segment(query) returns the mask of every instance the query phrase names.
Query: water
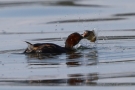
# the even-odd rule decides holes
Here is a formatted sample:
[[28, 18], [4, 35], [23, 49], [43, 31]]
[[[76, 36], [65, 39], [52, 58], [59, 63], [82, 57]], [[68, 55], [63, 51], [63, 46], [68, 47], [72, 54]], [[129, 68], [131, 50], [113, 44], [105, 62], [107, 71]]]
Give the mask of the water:
[[[20, 89], [43, 89], [45, 88], [49, 90], [52, 89], [77, 89], [92, 89], [96, 90], [103, 89], [125, 89], [134, 88], [135, 84], [135, 65], [134, 67], [135, 61], [135, 31], [134, 18], [135, 14], [134, 7], [134, 0], [112, 0], [89, 0], [91, 1], [85, 0], [62, 0], [19, 0], [3, 0], [5, 1], [0, 0], [0, 39], [1, 42], [0, 47], [0, 89], [8, 89], [12, 87], [13, 90]], [[83, 48], [78, 48], [76, 52], [59, 54], [60, 55], [42, 54], [34, 54], [26, 55], [21, 53], [26, 49], [27, 45], [24, 41], [28, 41], [32, 43], [36, 43], [45, 42], [54, 43], [59, 45], [64, 46], [65, 40], [70, 33], [76, 32], [83, 33], [84, 30], [92, 30], [94, 29], [98, 35], [98, 39], [96, 43], [91, 43], [86, 40], [82, 40], [77, 47], [79, 46], [83, 46]], [[58, 87], [51, 87], [56, 86]]]

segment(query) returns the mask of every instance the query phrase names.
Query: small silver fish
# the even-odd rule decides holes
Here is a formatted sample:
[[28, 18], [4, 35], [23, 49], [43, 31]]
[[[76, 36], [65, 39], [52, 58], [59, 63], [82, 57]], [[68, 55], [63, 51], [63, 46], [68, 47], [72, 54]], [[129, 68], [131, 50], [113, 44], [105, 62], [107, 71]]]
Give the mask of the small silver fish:
[[94, 30], [90, 31], [89, 30], [85, 30], [83, 34], [82, 33], [83, 38], [87, 38], [85, 39], [92, 41], [90, 42], [95, 42], [97, 39], [96, 35]]

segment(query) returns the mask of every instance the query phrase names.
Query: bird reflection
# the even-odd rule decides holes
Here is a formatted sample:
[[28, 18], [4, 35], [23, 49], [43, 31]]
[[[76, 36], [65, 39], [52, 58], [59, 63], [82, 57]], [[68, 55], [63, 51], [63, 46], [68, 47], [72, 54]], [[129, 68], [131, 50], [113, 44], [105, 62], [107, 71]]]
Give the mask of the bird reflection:
[[82, 52], [78, 53], [69, 53], [71, 54], [67, 55], [66, 64], [68, 67], [75, 67], [85, 65], [97, 65], [98, 61], [98, 56], [97, 58], [98, 51], [97, 53], [96, 49], [93, 50], [88, 53], [80, 53]]
[[83, 56], [81, 53], [71, 53], [67, 55], [66, 64], [66, 65], [71, 67], [72, 66], [80, 66], [82, 64], [77, 60]]
[[69, 75], [70, 79], [67, 80], [67, 83], [70, 85], [85, 85], [87, 83], [92, 83], [97, 80], [98, 80], [98, 74], [96, 73], [91, 73], [86, 75], [84, 74], [73, 74]]
[[43, 59], [47, 59], [50, 58], [48, 59], [54, 58], [58, 57], [56, 56], [61, 54], [56, 54], [54, 53], [55, 54], [45, 53], [47, 54], [41, 53], [33, 53], [31, 54], [25, 54], [27, 59], [28, 60], [35, 59], [39, 60]]
[[[22, 79], [16, 78], [8, 78], [10, 79], [6, 78], [5, 81], [3, 78], [2, 82], [3, 82], [7, 85], [28, 85], [32, 86], [30, 85], [37, 86], [39, 85], [44, 86], [49, 86], [47, 85], [52, 86], [104, 86], [102, 87], [107, 86], [134, 86], [135, 84], [135, 83], [131, 81], [130, 83], [130, 81], [126, 82], [120, 82], [116, 80], [116, 82], [114, 82], [114, 78], [128, 78], [126, 77], [130, 78], [134, 78], [133, 77], [135, 74], [134, 72], [128, 73], [127, 72], [121, 73], [110, 73], [102, 74], [95, 72], [91, 73], [80, 73], [66, 74], [66, 76], [65, 77], [57, 75], [56, 74], [52, 76], [53, 75], [43, 75], [43, 76], [41, 75], [31, 76], [27, 78], [20, 78]], [[104, 79], [110, 79], [110, 82], [104, 82]], [[100, 82], [100, 80], [103, 80], [103, 82]], [[112, 79], [113, 81], [111, 81]], [[57, 77], [59, 78], [56, 78]]]
[[76, 61], [72, 61], [70, 62], [66, 62], [66, 63], [68, 67], [72, 67], [81, 66], [82, 64], [78, 61], [74, 62]]
[[98, 73], [94, 73], [84, 74], [79, 73], [81, 74], [70, 74], [66, 76], [69, 76], [65, 79], [60, 78], [62, 79], [57, 79], [43, 80], [33, 80], [29, 81], [31, 85], [32, 84], [36, 84], [41, 83], [45, 85], [65, 85], [76, 86], [87, 85], [96, 84], [95, 80], [96, 82], [99, 78], [98, 75], [99, 77]]
[[76, 53], [72, 52], [74, 53], [70, 53], [67, 58], [70, 59], [77, 59], [83, 56], [81, 53]]
[[[25, 54], [28, 61], [29, 65], [39, 65], [40, 62], [40, 65], [52, 65], [54, 66], [57, 62], [57, 65], [64, 65], [60, 63], [66, 63], [64, 64], [68, 66], [66, 67], [73, 67], [84, 66], [93, 65], [97, 65], [98, 61], [97, 53], [99, 53], [95, 50], [97, 49], [92, 49], [94, 50], [90, 50], [88, 53], [84, 53], [83, 51], [83, 54], [81, 49], [79, 52], [79, 50], [66, 53], [67, 54], [54, 54], [56, 53], [52, 54], [53, 53], [49, 54], [49, 53], [47, 54], [39, 53]], [[64, 57], [61, 59], [59, 58]]]

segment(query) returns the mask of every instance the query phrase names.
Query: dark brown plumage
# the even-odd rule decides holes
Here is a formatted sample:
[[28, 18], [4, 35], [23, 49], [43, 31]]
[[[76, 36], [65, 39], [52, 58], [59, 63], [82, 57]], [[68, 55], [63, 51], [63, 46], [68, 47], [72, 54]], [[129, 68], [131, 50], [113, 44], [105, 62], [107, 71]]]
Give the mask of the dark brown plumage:
[[70, 49], [74, 48], [72, 47], [79, 43], [82, 38], [83, 38], [79, 33], [75, 32], [75, 33], [70, 34], [67, 38], [65, 42], [65, 48]]

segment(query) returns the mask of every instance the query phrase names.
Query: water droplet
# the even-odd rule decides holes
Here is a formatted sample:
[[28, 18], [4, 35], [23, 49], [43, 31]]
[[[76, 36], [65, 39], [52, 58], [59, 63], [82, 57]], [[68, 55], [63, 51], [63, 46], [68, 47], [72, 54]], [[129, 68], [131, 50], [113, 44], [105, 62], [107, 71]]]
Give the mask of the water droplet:
[[6, 34], [6, 31], [4, 30], [1, 31], [3, 32], [1, 33]]
[[61, 28], [61, 30], [64, 30], [64, 28]]

